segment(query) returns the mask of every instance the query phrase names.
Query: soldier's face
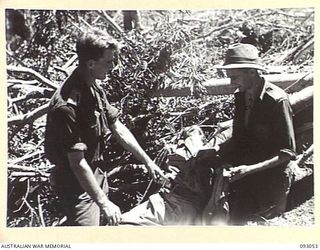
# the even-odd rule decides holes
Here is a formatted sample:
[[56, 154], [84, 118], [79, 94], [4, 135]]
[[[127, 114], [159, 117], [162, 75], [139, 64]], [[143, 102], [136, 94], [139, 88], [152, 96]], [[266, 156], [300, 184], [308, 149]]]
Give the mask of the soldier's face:
[[91, 75], [95, 78], [100, 80], [104, 80], [106, 78], [106, 74], [113, 69], [114, 65], [114, 56], [115, 51], [110, 49], [106, 49], [104, 52], [102, 57], [97, 60], [92, 60]]
[[244, 69], [228, 69], [227, 71], [227, 75], [230, 79], [232, 85], [234, 85], [238, 88], [240, 92], [243, 92], [249, 89], [253, 86], [253, 79], [251, 74], [249, 74], [248, 70]]

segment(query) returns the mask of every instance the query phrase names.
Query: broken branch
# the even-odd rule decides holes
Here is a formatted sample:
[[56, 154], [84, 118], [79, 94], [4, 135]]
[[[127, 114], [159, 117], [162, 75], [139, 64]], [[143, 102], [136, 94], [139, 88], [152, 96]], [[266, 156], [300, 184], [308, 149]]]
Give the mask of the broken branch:
[[22, 67], [12, 66], [8, 65], [7, 68], [8, 71], [23, 73], [25, 73], [33, 75], [36, 79], [40, 81], [47, 86], [54, 89], [58, 88], [58, 85], [54, 83], [34, 70], [26, 67]]
[[114, 29], [120, 34], [123, 34], [123, 30], [122, 29], [108, 14], [104, 11], [99, 11], [99, 13], [113, 28]]
[[8, 118], [8, 126], [17, 125], [21, 125], [33, 122], [33, 121], [46, 114], [48, 110], [49, 106], [49, 103], [47, 103], [26, 114], [16, 116]]

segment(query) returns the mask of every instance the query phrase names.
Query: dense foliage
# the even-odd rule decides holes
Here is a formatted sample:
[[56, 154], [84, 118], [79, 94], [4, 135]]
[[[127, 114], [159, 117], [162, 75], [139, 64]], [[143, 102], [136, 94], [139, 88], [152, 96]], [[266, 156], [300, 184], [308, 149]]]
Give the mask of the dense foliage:
[[[122, 14], [118, 11], [15, 10], [22, 32], [18, 31], [7, 10], [6, 16], [7, 34], [8, 142], [8, 202], [7, 223], [8, 227], [27, 226], [47, 226], [59, 224], [63, 216], [58, 200], [52, 191], [49, 181], [49, 173], [53, 167], [44, 156], [43, 147], [46, 106], [56, 86], [60, 85], [77, 63], [74, 47], [75, 35], [84, 29], [99, 28], [105, 30], [115, 37], [121, 44], [118, 63], [108, 78], [102, 84], [106, 91], [110, 101], [122, 111], [122, 120], [134, 133], [142, 146], [157, 162], [161, 167], [160, 151], [184, 127], [196, 124], [213, 125], [232, 118], [233, 100], [231, 96], [205, 96], [206, 91], [202, 84], [205, 80], [224, 77], [223, 73], [213, 69], [213, 65], [221, 63], [225, 50], [229, 44], [242, 41], [254, 44], [259, 48], [263, 61], [268, 64], [291, 66], [283, 70], [287, 72], [304, 71], [306, 66], [313, 66], [313, 49], [314, 13], [312, 9], [268, 9], [264, 10], [146, 11], [141, 11], [141, 29], [122, 32]], [[124, 152], [115, 141], [110, 140], [108, 150], [109, 160], [108, 165], [111, 197], [125, 212], [159, 187], [155, 185], [149, 186], [150, 180], [144, 168], [129, 154]], [[164, 97], [156, 95], [162, 89], [183, 87], [190, 86], [192, 95], [187, 97]]]

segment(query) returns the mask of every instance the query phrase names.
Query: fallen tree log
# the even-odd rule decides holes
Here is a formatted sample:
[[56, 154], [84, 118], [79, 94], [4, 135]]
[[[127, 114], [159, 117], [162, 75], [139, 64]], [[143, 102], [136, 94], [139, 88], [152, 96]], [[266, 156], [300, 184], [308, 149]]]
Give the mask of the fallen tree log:
[[297, 92], [290, 94], [289, 99], [294, 113], [297, 113], [301, 111], [307, 107], [313, 104], [313, 94], [314, 90], [313, 86], [309, 86], [298, 92]]
[[13, 172], [8, 176], [11, 178], [19, 178], [26, 177], [28, 178], [33, 177], [37, 177], [39, 176], [48, 178], [50, 175], [49, 173], [41, 172]]
[[[313, 85], [313, 73], [295, 73], [291, 74], [267, 75], [264, 76], [266, 80], [284, 89], [290, 87], [287, 92], [291, 93], [302, 90], [305, 87]], [[207, 95], [228, 95], [234, 93], [236, 87], [230, 84], [230, 80], [227, 78], [223, 79], [211, 79], [207, 81], [202, 84], [207, 90]], [[191, 88], [188, 86], [181, 88], [168, 88], [161, 90], [157, 91], [153, 96], [173, 97], [178, 96], [188, 96], [192, 95]]]

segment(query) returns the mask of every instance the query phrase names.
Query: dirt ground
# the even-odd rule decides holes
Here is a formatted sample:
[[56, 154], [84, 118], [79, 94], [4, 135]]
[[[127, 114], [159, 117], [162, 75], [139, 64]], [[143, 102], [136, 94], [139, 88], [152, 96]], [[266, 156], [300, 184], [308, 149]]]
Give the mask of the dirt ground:
[[272, 219], [267, 222], [268, 225], [273, 226], [312, 226], [315, 224], [314, 213], [314, 197], [312, 197], [312, 198], [306, 201], [297, 207], [285, 213], [281, 216]]

